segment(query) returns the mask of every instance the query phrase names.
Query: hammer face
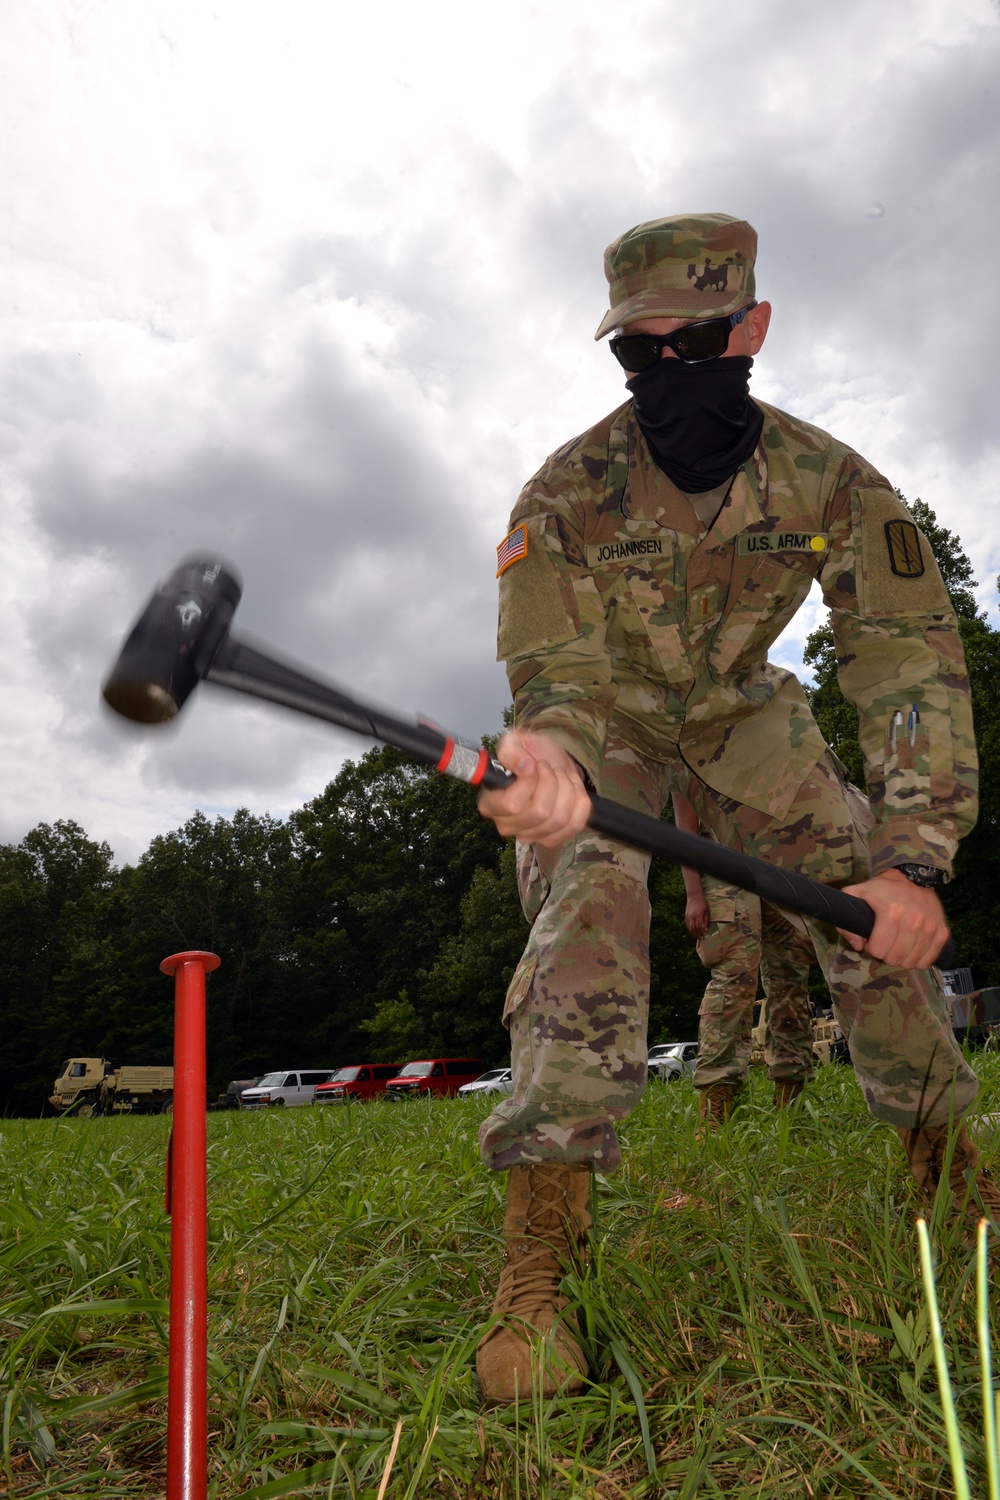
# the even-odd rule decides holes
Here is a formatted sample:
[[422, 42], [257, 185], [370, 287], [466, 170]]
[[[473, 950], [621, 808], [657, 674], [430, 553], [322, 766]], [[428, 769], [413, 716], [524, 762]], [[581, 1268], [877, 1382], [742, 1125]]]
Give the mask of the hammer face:
[[216, 559], [187, 559], [165, 580], [137, 620], [102, 691], [107, 704], [127, 718], [146, 724], [166, 722], [175, 717], [223, 644], [242, 591], [239, 577]]
[[120, 670], [116, 670], [105, 685], [103, 691], [104, 700], [121, 715], [135, 722], [146, 724], [164, 723], [174, 719], [181, 705], [171, 693], [157, 684], [142, 681]]

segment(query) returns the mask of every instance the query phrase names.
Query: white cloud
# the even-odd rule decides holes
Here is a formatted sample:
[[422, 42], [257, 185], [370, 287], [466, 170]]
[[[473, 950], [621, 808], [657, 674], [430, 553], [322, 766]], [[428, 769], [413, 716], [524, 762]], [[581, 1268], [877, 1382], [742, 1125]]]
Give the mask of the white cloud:
[[[621, 400], [618, 371], [592, 336], [604, 304], [602, 246], [629, 224], [673, 209], [718, 208], [747, 215], [761, 231], [760, 281], [777, 310], [753, 389], [849, 440], [963, 538], [991, 603], [1000, 537], [988, 500], [997, 457], [992, 388], [998, 291], [989, 256], [1000, 235], [996, 197], [998, 10], [986, 0], [851, 0], [836, 8], [769, 0], [741, 12], [716, 0], [694, 7], [633, 0], [615, 6], [518, 0], [491, 11], [448, 0], [364, 10], [293, 0], [278, 9], [257, 3], [10, 0], [0, 17], [0, 219], [3, 283], [0, 391], [3, 695], [5, 709], [3, 838], [16, 839], [37, 821], [72, 816], [127, 859], [196, 808], [286, 811], [318, 792], [358, 741], [206, 690], [173, 732], [145, 739], [99, 714], [96, 688], [124, 628], [157, 579], [193, 547], [223, 548], [247, 582], [238, 624], [373, 698], [474, 734], [498, 726], [506, 688], [494, 656], [493, 550], [519, 486], [550, 450]], [[778, 651], [793, 662], [815, 611], [810, 604]]]

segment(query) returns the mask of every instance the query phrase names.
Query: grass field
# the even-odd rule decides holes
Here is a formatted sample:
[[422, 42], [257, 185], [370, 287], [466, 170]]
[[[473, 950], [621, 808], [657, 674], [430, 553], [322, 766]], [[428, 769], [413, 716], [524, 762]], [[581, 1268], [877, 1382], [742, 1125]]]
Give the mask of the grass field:
[[[209, 1116], [210, 1496], [490, 1497], [547, 1497], [840, 1496], [941, 1497], [953, 1494], [912, 1222], [920, 1206], [894, 1134], [869, 1120], [850, 1070], [826, 1066], [792, 1116], [773, 1110], [767, 1080], [755, 1074], [749, 1099], [723, 1133], [699, 1140], [691, 1084], [654, 1085], [625, 1127], [626, 1167], [598, 1184], [598, 1231], [592, 1270], [579, 1285], [594, 1370], [594, 1389], [574, 1399], [495, 1410], [480, 1407], [472, 1354], [499, 1272], [503, 1181], [480, 1168], [474, 1138], [488, 1104], [473, 1100]], [[164, 1493], [169, 1222], [162, 1211], [165, 1118], [1, 1121], [0, 1313], [5, 1341], [2, 1380], [2, 1480], [13, 1497], [153, 1497]], [[946, 1223], [941, 1204], [931, 1219], [940, 1299], [974, 1492], [985, 1495], [972, 1275], [974, 1254], [966, 1227]], [[1000, 1109], [1000, 1057], [980, 1058], [983, 1112]]]

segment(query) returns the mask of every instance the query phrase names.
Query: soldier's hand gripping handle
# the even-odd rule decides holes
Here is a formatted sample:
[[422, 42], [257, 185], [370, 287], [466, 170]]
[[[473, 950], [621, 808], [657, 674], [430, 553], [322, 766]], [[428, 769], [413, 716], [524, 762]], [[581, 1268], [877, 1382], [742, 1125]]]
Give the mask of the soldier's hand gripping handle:
[[863, 900], [873, 910], [875, 921], [870, 935], [864, 945], [847, 931], [849, 939], [858, 951], [863, 946], [875, 957], [895, 967], [916, 969], [929, 967], [939, 961], [942, 967], [953, 967], [942, 952], [945, 947], [952, 949], [945, 914], [936, 891], [912, 884], [900, 871], [890, 869], [861, 884], [847, 888], [844, 893]]
[[497, 756], [483, 778], [479, 804], [481, 813], [495, 822], [500, 833], [548, 848], [555, 848], [569, 841], [586, 827], [592, 816], [594, 806], [579, 766], [560, 744], [547, 735], [526, 730], [516, 730], [504, 735], [498, 745]]

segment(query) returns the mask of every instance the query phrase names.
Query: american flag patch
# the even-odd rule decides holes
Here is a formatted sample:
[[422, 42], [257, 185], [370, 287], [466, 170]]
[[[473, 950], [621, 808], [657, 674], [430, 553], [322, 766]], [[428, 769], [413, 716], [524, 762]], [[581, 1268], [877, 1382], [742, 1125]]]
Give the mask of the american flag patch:
[[528, 542], [526, 525], [522, 524], [514, 529], [501, 543], [497, 549], [497, 578], [511, 565], [526, 556], [528, 549]]

